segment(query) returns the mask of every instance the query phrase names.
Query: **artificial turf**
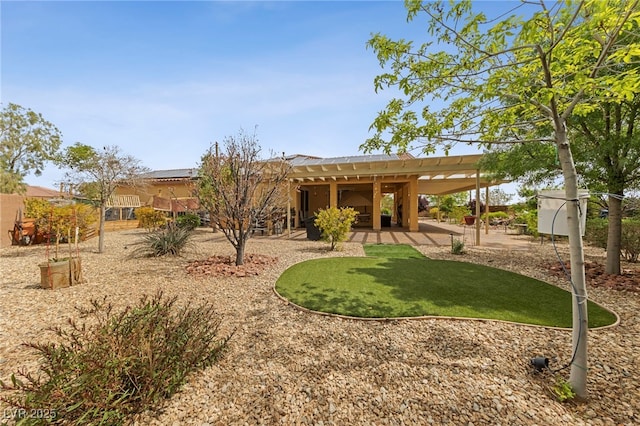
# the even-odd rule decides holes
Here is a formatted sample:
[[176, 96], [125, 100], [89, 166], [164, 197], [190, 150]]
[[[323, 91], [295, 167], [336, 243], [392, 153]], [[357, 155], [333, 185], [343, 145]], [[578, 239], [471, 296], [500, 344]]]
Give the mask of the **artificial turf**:
[[[572, 295], [567, 291], [535, 279], [511, 272], [485, 266], [463, 262], [428, 259], [409, 245], [374, 244], [364, 246], [367, 257], [340, 257], [310, 260], [292, 266], [283, 273], [276, 283], [278, 293], [296, 304], [313, 310], [358, 317], [381, 318], [413, 317], [426, 315], [493, 319], [548, 326], [572, 327]], [[617, 318], [611, 312], [590, 301], [588, 306], [589, 328], [613, 324]]]

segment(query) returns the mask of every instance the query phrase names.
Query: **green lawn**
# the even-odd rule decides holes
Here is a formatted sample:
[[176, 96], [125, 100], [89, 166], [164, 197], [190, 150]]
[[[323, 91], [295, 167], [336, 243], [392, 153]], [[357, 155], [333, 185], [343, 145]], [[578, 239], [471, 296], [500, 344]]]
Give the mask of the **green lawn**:
[[[366, 257], [327, 258], [307, 261], [294, 265], [283, 273], [276, 283], [278, 293], [296, 304], [313, 310], [359, 317], [380, 318], [407, 317], [427, 315], [497, 319], [532, 324], [563, 327], [571, 327], [572, 321], [571, 293], [538, 280], [514, 273], [471, 263], [428, 259], [409, 245], [365, 245]], [[590, 301], [588, 306], [589, 324], [591, 328], [612, 324], [615, 320], [614, 314]]]

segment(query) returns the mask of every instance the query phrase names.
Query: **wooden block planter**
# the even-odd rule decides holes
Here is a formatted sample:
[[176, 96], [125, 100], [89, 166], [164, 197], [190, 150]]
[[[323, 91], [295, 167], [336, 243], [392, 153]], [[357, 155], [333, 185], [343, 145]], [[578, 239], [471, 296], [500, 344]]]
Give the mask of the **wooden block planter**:
[[69, 259], [64, 259], [43, 263], [39, 265], [41, 273], [41, 288], [54, 289], [63, 288], [82, 283], [81, 262], [80, 258], [73, 258]]

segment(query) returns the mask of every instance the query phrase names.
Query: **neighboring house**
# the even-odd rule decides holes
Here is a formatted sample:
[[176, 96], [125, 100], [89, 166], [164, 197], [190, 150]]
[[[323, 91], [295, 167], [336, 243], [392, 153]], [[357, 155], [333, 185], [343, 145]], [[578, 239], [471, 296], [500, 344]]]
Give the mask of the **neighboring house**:
[[[289, 224], [293, 227], [303, 226], [305, 219], [313, 216], [316, 211], [332, 206], [341, 207], [351, 206], [359, 212], [358, 226], [379, 230], [391, 224], [382, 218], [380, 204], [384, 194], [392, 194], [394, 201], [391, 223], [412, 231], [418, 231], [418, 194], [441, 195], [476, 189], [476, 199], [480, 199], [480, 188], [487, 188], [503, 182], [486, 181], [477, 165], [482, 155], [472, 155], [417, 158], [409, 154], [395, 155], [368, 155], [328, 158], [320, 158], [297, 154], [285, 157], [292, 167], [288, 181], [289, 200], [287, 206], [282, 206], [282, 212], [289, 212]], [[118, 189], [117, 194], [121, 195], [135, 193], [142, 203], [175, 215], [188, 210], [194, 211], [199, 208], [194, 193], [197, 169], [155, 170], [145, 175], [146, 185], [136, 189], [124, 187]]]
[[117, 188], [114, 195], [118, 196], [135, 194], [139, 199], [139, 205], [151, 206], [157, 210], [165, 211], [169, 215], [174, 216], [182, 212], [198, 210], [198, 199], [194, 196], [195, 184], [195, 178], [197, 175], [197, 169], [174, 169], [170, 170], [162, 170], [149, 172], [141, 176], [145, 184], [137, 187], [130, 187], [124, 186]]

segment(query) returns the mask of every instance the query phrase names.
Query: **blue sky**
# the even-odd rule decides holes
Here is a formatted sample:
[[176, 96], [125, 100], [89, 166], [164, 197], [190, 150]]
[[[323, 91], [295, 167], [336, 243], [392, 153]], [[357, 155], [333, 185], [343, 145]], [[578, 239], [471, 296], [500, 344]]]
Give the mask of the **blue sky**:
[[[426, 34], [417, 21], [408, 25], [402, 1], [208, 1], [176, 2], [160, 1], [58, 2], [2, 1], [0, 5], [2, 30], [1, 103], [13, 102], [40, 113], [63, 132], [64, 147], [79, 142], [96, 147], [115, 144], [153, 170], [194, 167], [211, 144], [244, 129], [251, 132], [257, 125], [257, 135], [266, 157], [270, 152], [291, 154], [298, 153], [327, 157], [362, 154], [357, 148], [370, 136], [369, 127], [378, 112], [384, 108], [392, 92], [374, 93], [373, 78], [382, 71], [372, 50], [366, 48], [366, 41], [376, 32], [423, 42]], [[63, 178], [63, 172], [49, 166], [41, 177], [27, 176], [29, 184], [52, 187]], [[450, 154], [477, 153], [477, 148], [467, 146], [455, 148]], [[486, 6], [510, 8], [509, 2], [481, 2]]]

